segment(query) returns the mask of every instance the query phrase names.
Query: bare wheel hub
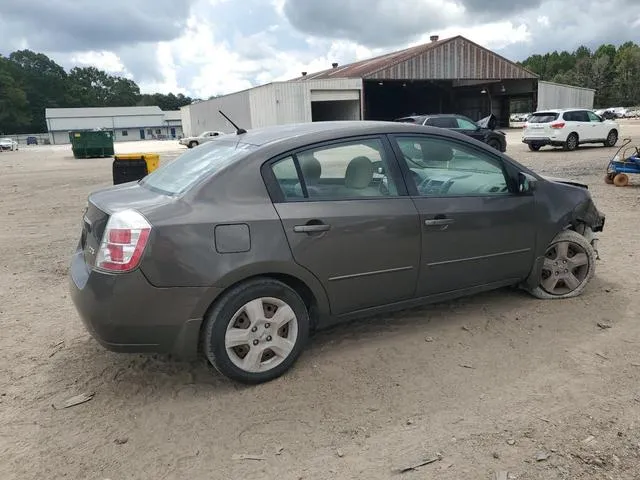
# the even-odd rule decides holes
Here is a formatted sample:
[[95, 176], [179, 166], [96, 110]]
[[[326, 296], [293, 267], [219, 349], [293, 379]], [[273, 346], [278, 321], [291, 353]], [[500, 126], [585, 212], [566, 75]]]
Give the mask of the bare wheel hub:
[[541, 287], [548, 293], [554, 295], [563, 295], [571, 292], [578, 288], [585, 280], [589, 271], [589, 257], [583, 248], [578, 244], [568, 241], [563, 241], [552, 244], [547, 251], [542, 269], [541, 282]]
[[231, 361], [238, 367], [247, 372], [260, 372], [270, 370], [284, 361], [292, 352], [296, 343], [298, 332], [298, 324], [295, 314], [289, 305], [280, 299], [264, 297], [250, 301], [238, 310], [229, 323], [225, 336], [225, 347]]

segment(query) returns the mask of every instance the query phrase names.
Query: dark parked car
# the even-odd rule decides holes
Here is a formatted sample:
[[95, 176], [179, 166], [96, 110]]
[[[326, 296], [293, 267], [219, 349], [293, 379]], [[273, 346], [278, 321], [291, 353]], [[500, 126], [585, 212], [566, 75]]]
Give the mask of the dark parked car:
[[485, 143], [497, 150], [501, 152], [505, 152], [507, 147], [506, 136], [504, 132], [495, 130], [497, 123], [497, 119], [493, 114], [476, 122], [465, 116], [454, 114], [436, 114], [432, 115], [419, 115], [403, 117], [395, 120], [396, 122], [411, 123], [448, 129], [462, 133]]
[[273, 379], [290, 368], [305, 346], [310, 331], [339, 321], [509, 286], [520, 286], [539, 298], [558, 299], [580, 295], [595, 271], [595, 232], [602, 231], [605, 218], [596, 208], [585, 185], [542, 177], [481, 142], [449, 130], [401, 123], [348, 121], [277, 126], [233, 135], [196, 147], [138, 181], [115, 186], [90, 194], [77, 250], [71, 262], [70, 279], [73, 300], [88, 330], [107, 349], [125, 352], [170, 352], [189, 357], [200, 349], [220, 372], [240, 382], [257, 383]]

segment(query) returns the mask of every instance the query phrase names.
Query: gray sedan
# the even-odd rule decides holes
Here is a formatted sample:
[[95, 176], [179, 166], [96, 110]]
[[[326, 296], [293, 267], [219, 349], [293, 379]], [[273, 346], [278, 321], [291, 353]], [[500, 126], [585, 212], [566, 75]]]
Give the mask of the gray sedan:
[[289, 369], [302, 352], [311, 331], [340, 321], [509, 286], [518, 286], [545, 300], [579, 296], [595, 273], [595, 233], [603, 229], [604, 217], [596, 208], [585, 185], [569, 181], [544, 178], [482, 142], [449, 130], [391, 122], [321, 122], [243, 131], [194, 148], [137, 182], [118, 185], [89, 195], [79, 244], [71, 262], [70, 285], [74, 302], [87, 329], [107, 349], [124, 352], [158, 352], [190, 357], [202, 352], [221, 373], [240, 382], [257, 383], [274, 379]]

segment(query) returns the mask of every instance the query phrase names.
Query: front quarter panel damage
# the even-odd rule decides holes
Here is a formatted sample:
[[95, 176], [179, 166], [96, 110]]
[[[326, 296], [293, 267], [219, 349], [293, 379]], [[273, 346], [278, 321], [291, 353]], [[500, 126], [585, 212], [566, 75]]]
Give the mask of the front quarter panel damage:
[[541, 180], [536, 193], [537, 214], [538, 225], [536, 237], [536, 260], [529, 276], [525, 282], [527, 286], [532, 288], [537, 286], [546, 249], [558, 233], [566, 229], [572, 229], [583, 235], [593, 246], [597, 253], [597, 239], [594, 232], [603, 232], [605, 217], [596, 207], [586, 186], [581, 186], [575, 183], [563, 183], [559, 181]]

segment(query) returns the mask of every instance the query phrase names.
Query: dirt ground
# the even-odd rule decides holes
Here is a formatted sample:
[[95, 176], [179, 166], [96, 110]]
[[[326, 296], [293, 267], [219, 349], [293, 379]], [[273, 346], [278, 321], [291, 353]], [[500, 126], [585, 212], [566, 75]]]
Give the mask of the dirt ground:
[[[239, 386], [219, 376], [202, 362], [184, 363], [164, 357], [107, 353], [84, 330], [68, 297], [67, 267], [80, 233], [81, 216], [88, 192], [111, 183], [111, 159], [74, 160], [66, 147], [39, 147], [0, 154], [0, 424], [0, 477], [4, 479], [281, 479], [492, 479], [497, 472], [509, 472], [509, 479], [636, 479], [640, 477], [640, 335], [639, 311], [640, 176], [631, 179], [634, 185], [620, 189], [603, 183], [605, 164], [616, 149], [584, 146], [574, 153], [547, 149], [533, 154], [520, 142], [519, 131], [509, 131], [509, 154], [543, 174], [575, 178], [588, 183], [598, 207], [607, 215], [596, 276], [581, 298], [561, 301], [539, 301], [519, 291], [504, 290], [388, 316], [366, 319], [319, 333], [290, 373], [274, 382], [254, 387]], [[65, 410], [51, 406], [83, 392], [96, 394], [91, 401]], [[622, 133], [640, 143], [640, 122], [625, 122]], [[395, 474], [395, 470], [432, 458], [439, 459], [414, 471]], [[162, 156], [166, 160], [178, 154], [165, 147]], [[233, 458], [244, 453], [259, 459]]]

